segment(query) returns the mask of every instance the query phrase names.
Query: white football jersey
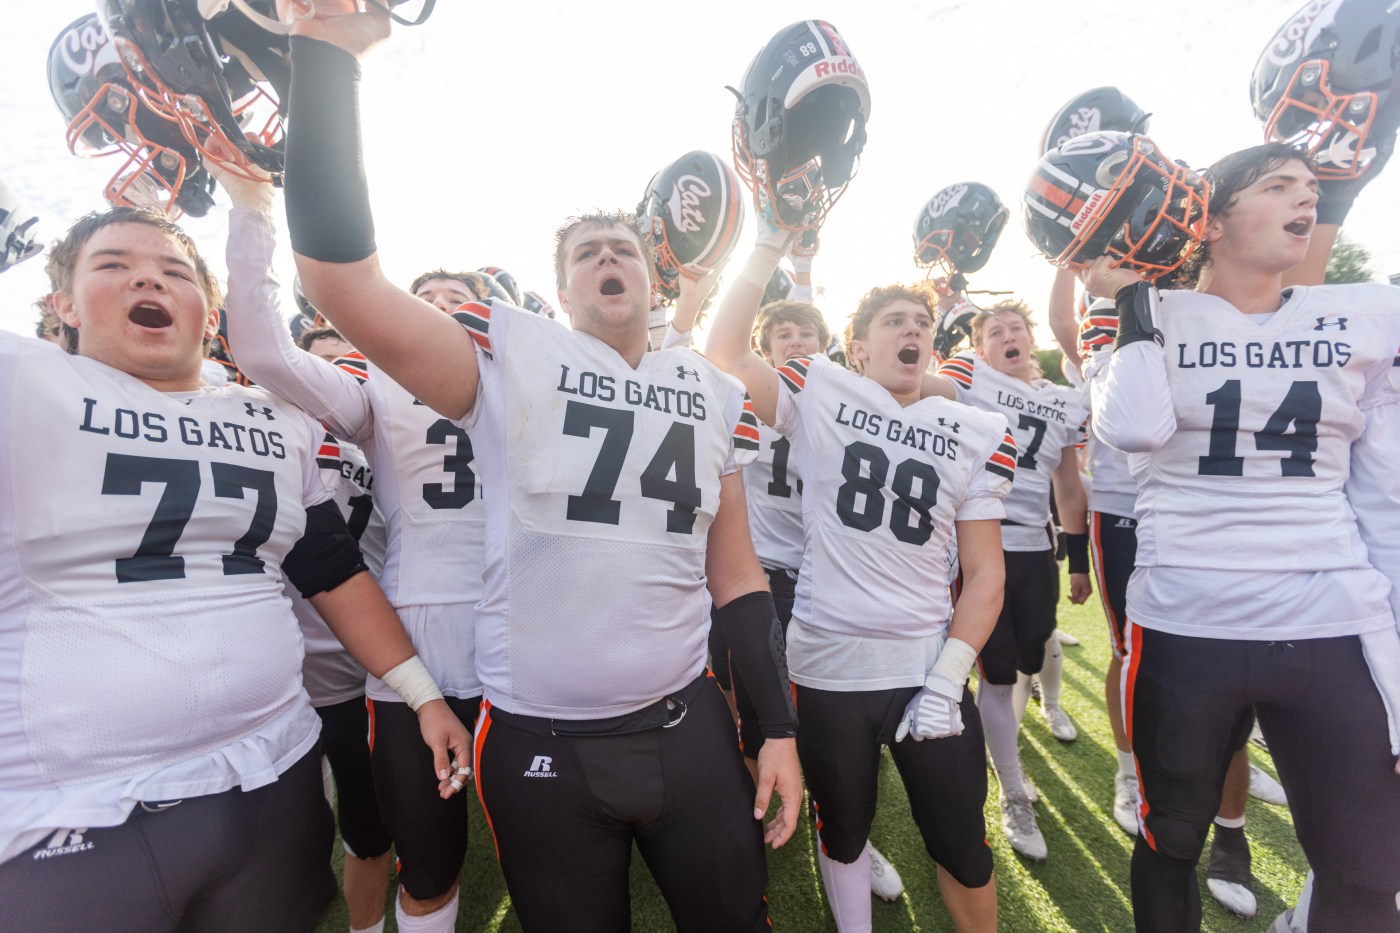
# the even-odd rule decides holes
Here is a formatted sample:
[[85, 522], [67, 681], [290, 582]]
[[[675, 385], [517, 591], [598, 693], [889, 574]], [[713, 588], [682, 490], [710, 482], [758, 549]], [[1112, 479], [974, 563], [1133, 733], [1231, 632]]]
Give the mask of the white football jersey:
[[[1089, 471], [1093, 480], [1089, 490], [1089, 509], [1093, 511], [1133, 518], [1137, 491], [1137, 482], [1130, 469], [1127, 455], [1106, 444], [1091, 432], [1087, 444]], [[1095, 353], [1111, 353], [1117, 331], [1117, 313], [1113, 299], [1095, 299], [1088, 304], [1080, 318], [1080, 357], [1087, 362]], [[1081, 403], [1091, 408], [1091, 397], [1087, 384], [1082, 384]]]
[[944, 633], [949, 622], [948, 559], [955, 520], [1003, 518], [1003, 504], [1016, 470], [1016, 447], [1003, 417], [933, 396], [905, 408], [881, 386], [819, 357], [789, 361], [777, 369], [781, 383], [775, 427], [792, 441], [791, 459], [803, 479], [804, 552], [792, 617], [807, 627], [843, 635], [885, 639], [923, 639]]
[[1392, 625], [1385, 580], [1372, 568], [1343, 487], [1349, 478], [1352, 445], [1362, 431], [1367, 409], [1400, 399], [1400, 368], [1394, 364], [1400, 340], [1400, 291], [1388, 285], [1294, 287], [1274, 315], [1245, 315], [1219, 297], [1193, 292], [1163, 292], [1158, 317], [1165, 345], [1144, 341], [1114, 352], [1105, 365], [1091, 364], [1097, 431], [1105, 441], [1135, 450], [1129, 460], [1139, 484], [1137, 569], [1129, 585], [1128, 614], [1145, 626], [1207, 637], [1261, 638], [1341, 636]]
[[[343, 646], [312, 605], [287, 580], [285, 591], [302, 632], [305, 654], [302, 670], [303, 683], [314, 707], [333, 705], [364, 695], [367, 672]], [[352, 444], [338, 441], [327, 432], [318, 451], [317, 462], [323, 471], [329, 471], [337, 487], [335, 500], [360, 547], [366, 567], [376, 578], [381, 573], [386, 543], [385, 522], [373, 499], [373, 474], [361, 451]]]
[[759, 450], [756, 459], [744, 468], [744, 480], [749, 524], [754, 547], [761, 564], [767, 569], [797, 571], [801, 566], [803, 547], [802, 502], [802, 483], [791, 457], [791, 442], [779, 432], [759, 422]]
[[937, 370], [955, 384], [958, 401], [984, 411], [1002, 414], [1008, 420], [1018, 451], [1016, 478], [1005, 503], [1007, 524], [1003, 529], [1003, 546], [1008, 551], [1046, 550], [1053, 546], [1048, 530], [1051, 520], [1051, 474], [1059, 466], [1065, 449], [1083, 443], [1086, 436], [1088, 412], [1074, 390], [1039, 379], [1029, 383], [1001, 373], [976, 354], [967, 351], [948, 359]]
[[45, 829], [120, 824], [137, 800], [175, 799], [267, 784], [312, 746], [320, 728], [299, 679], [302, 640], [282, 590], [281, 562], [305, 529], [305, 509], [332, 496], [333, 489], [315, 461], [325, 430], [298, 409], [258, 389], [233, 386], [166, 395], [101, 362], [67, 355], [50, 344], [0, 333], [0, 624], [0, 737], [0, 858], [8, 857]]
[[757, 449], [757, 426], [739, 383], [687, 349], [647, 352], [634, 370], [606, 343], [504, 304], [467, 303], [456, 314], [475, 341], [481, 374], [477, 403], [462, 423], [472, 435], [487, 490], [487, 570], [477, 623], [477, 664], [489, 702], [514, 713], [566, 719], [602, 718], [634, 711], [683, 686], [704, 670], [709, 619], [704, 606], [706, 538], [717, 509], [721, 475], [736, 469], [736, 447], [749, 459]]

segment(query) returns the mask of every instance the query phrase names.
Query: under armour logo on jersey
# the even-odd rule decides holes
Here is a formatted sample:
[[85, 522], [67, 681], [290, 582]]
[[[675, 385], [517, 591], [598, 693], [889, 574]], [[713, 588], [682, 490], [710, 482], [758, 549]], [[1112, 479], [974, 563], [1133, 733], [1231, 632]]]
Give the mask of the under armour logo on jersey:
[[692, 376], [697, 382], [700, 382], [699, 374], [697, 369], [688, 369], [682, 365], [677, 365], [677, 378], [683, 381], [688, 376]]
[[274, 420], [272, 409], [268, 407], [255, 406], [252, 402], [244, 402], [247, 415], [250, 417], [255, 417], [261, 415], [269, 420]]
[[1345, 332], [1348, 318], [1344, 317], [1339, 317], [1334, 321], [1330, 321], [1324, 316], [1317, 318], [1317, 324], [1314, 328], [1315, 331], [1322, 331], [1326, 329], [1334, 327]]
[[83, 834], [87, 832], [87, 827], [72, 829], [65, 828], [57, 830], [41, 848], [36, 848], [33, 854], [33, 860], [42, 860], [89, 850], [95, 847], [93, 842], [85, 842]]
[[938, 422], [939, 426], [949, 429], [954, 434], [959, 433], [960, 423], [955, 421], [951, 422], [946, 421], [943, 417], [938, 417]]
[[533, 760], [529, 769], [524, 773], [523, 777], [536, 778], [554, 778], [558, 776], [556, 771], [552, 770], [552, 757], [548, 756], [534, 756]]

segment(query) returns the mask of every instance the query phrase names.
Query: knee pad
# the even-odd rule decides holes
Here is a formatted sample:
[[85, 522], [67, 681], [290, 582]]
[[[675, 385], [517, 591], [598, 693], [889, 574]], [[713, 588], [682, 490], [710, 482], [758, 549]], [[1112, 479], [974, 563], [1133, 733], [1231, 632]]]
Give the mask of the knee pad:
[[991, 848], [984, 840], [954, 855], [941, 859], [930, 850], [930, 856], [961, 885], [968, 888], [980, 888], [989, 883], [993, 875], [994, 862]]
[[1184, 819], [1165, 816], [1149, 810], [1146, 822], [1148, 844], [1152, 850], [1162, 856], [1194, 863], [1198, 860], [1204, 848], [1210, 825], [1209, 820], [1198, 825]]

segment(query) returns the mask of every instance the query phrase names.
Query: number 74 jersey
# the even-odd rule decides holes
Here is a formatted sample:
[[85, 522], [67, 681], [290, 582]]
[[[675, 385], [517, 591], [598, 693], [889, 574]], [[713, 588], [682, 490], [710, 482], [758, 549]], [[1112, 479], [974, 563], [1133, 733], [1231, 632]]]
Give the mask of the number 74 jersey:
[[1016, 468], [1016, 446], [1004, 416], [932, 396], [904, 407], [879, 384], [845, 370], [823, 357], [791, 360], [777, 369], [781, 382], [775, 427], [791, 440], [791, 461], [803, 479], [804, 555], [796, 593], [793, 617], [808, 626], [842, 635], [908, 639], [937, 635], [946, 628], [951, 615], [948, 587], [948, 554], [956, 520], [1001, 520]]

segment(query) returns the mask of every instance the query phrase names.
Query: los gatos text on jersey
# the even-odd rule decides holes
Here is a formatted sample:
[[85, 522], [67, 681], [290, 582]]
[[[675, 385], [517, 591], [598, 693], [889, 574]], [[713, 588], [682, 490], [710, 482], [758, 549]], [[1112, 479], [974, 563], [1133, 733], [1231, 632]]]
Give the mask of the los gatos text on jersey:
[[1003, 407], [1046, 420], [1062, 424], [1067, 423], [1066, 412], [1061, 401], [1058, 406], [1053, 404], [1042, 404], [1015, 394], [1010, 394], [997, 390], [997, 403]]
[[[697, 421], [706, 421], [706, 411], [703, 392], [650, 384], [644, 385], [632, 379], [625, 379], [622, 384], [622, 400], [630, 406], [647, 408]], [[569, 366], [561, 364], [561, 375], [556, 391], [612, 403], [618, 398], [617, 377], [585, 371], [572, 373]], [[683, 368], [682, 379], [689, 377], [699, 381], [698, 369]]]
[[[905, 424], [898, 419], [892, 418], [886, 422], [884, 416], [857, 408], [849, 408], [845, 402], [840, 402], [835, 418], [836, 423], [878, 437], [882, 435], [889, 440], [952, 461], [957, 459], [958, 440], [925, 428]], [[957, 431], [957, 424], [950, 423], [950, 430]]]
[[[286, 449], [280, 432], [237, 422], [208, 420], [182, 415], [171, 425], [167, 416], [158, 412], [139, 412], [124, 407], [99, 412], [97, 400], [85, 397], [83, 422], [78, 426], [79, 431], [151, 443], [166, 443], [174, 440], [191, 447], [206, 447], [286, 460]], [[245, 402], [250, 418], [275, 420], [271, 409], [251, 402]]]
[[1182, 369], [1244, 366], [1248, 368], [1286, 369], [1344, 367], [1352, 357], [1350, 343], [1325, 340], [1305, 340], [1276, 341], [1269, 343], [1251, 341], [1240, 345], [1232, 341], [1208, 341], [1197, 344], [1178, 343], [1178, 367]]

